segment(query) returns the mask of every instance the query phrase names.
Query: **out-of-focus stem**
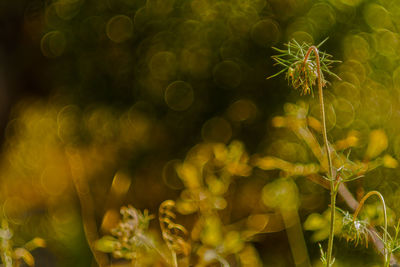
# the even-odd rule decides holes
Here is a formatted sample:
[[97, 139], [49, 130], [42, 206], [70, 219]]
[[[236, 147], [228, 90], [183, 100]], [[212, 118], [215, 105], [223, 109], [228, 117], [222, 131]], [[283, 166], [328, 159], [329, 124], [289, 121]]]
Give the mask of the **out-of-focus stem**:
[[106, 255], [99, 251], [95, 249], [94, 245], [95, 241], [99, 239], [95, 218], [94, 209], [94, 205], [93, 200], [90, 194], [90, 190], [86, 180], [84, 173], [84, 169], [81, 157], [77, 152], [66, 151], [66, 156], [69, 162], [71, 175], [81, 206], [81, 213], [84, 231], [90, 249], [93, 255], [95, 260], [100, 267], [108, 266], [108, 259]]
[[293, 257], [295, 265], [298, 267], [303, 266], [311, 266], [308, 255], [306, 245], [301, 227], [301, 222], [297, 210], [286, 210], [282, 209], [280, 210], [284, 223], [285, 227]]
[[315, 52], [314, 53], [316, 60], [317, 73], [318, 79], [318, 85], [319, 99], [320, 111], [322, 122], [322, 131], [323, 135], [324, 145], [326, 151], [328, 163], [328, 175], [330, 182], [331, 207], [330, 230], [329, 238], [328, 242], [327, 259], [327, 267], [330, 267], [332, 260], [332, 253], [334, 233], [335, 211], [336, 193], [335, 186], [335, 182], [333, 172], [333, 168], [327, 136], [326, 124], [325, 109], [324, 105], [323, 88], [323, 80], [321, 71], [319, 54], [318, 50], [316, 46], [311, 46], [308, 50], [304, 58], [303, 67], [305, 67], [311, 52]]

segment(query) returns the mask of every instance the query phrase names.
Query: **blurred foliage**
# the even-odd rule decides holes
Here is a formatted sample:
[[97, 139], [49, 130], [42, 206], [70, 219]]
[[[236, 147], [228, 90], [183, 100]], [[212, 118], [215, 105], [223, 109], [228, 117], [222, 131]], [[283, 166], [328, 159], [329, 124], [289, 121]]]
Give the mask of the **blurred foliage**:
[[[37, 266], [90, 266], [93, 261], [122, 266], [136, 257], [144, 257], [161, 265], [170, 263], [174, 252], [179, 263], [189, 260], [196, 265], [293, 266], [306, 262], [319, 266], [319, 247], [314, 241], [325, 242], [329, 194], [323, 182], [315, 183], [327, 167], [321, 149], [319, 110], [316, 98], [305, 95], [299, 103], [298, 91], [290, 91], [284, 79], [265, 80], [278, 71], [271, 57], [275, 53], [271, 46], [279, 47], [291, 40], [317, 44], [329, 36], [322, 49], [343, 62], [330, 70], [342, 79], [330, 79], [325, 89], [328, 137], [336, 153], [334, 164], [343, 174], [364, 176], [346, 184], [358, 200], [369, 190], [380, 190], [392, 212], [389, 216], [393, 227], [400, 213], [400, 192], [398, 162], [400, 155], [400, 57], [400, 3], [395, 0], [136, 0], [17, 0], [0, 2], [1, 39], [0, 44], [0, 87], [3, 112], [8, 119], [4, 131], [0, 164], [1, 182], [0, 193], [1, 215], [13, 231], [13, 245], [3, 250], [14, 253], [33, 237], [42, 237], [48, 246], [29, 251]], [[371, 247], [361, 249], [346, 241], [354, 238], [342, 230], [343, 238], [335, 246], [336, 266], [380, 266], [381, 260]], [[375, 226], [383, 224], [379, 205], [370, 199], [359, 219]], [[145, 248], [140, 239], [124, 240], [139, 234], [160, 252]], [[149, 221], [144, 209], [162, 219], [162, 226], [156, 218]], [[171, 200], [167, 209], [160, 213], [159, 206], [166, 200]], [[342, 229], [344, 214], [338, 212], [338, 229]], [[100, 251], [113, 252], [116, 257], [130, 260], [116, 259]], [[22, 258], [29, 266], [31, 257], [25, 253]], [[339, 205], [343, 211], [349, 210], [339, 198]], [[125, 209], [120, 219], [120, 207], [133, 205]]]

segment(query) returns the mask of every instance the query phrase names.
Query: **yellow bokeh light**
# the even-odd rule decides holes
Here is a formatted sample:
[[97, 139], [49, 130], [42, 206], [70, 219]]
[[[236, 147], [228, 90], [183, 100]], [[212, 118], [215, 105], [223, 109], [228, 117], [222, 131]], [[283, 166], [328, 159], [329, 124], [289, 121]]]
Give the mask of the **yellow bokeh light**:
[[202, 128], [202, 136], [204, 140], [212, 142], [220, 142], [227, 143], [230, 139], [232, 135], [232, 129], [230, 124], [224, 119], [220, 117], [215, 117], [205, 122]]
[[376, 29], [381, 29], [383, 28], [390, 29], [392, 24], [389, 13], [383, 6], [373, 3], [367, 4], [363, 11], [364, 18], [366, 22], [371, 28]]
[[347, 37], [344, 41], [344, 57], [347, 59], [352, 59], [361, 62], [365, 62], [370, 58], [371, 54], [370, 47], [368, 43], [364, 38], [359, 35], [352, 35]]
[[133, 34], [133, 23], [131, 19], [127, 16], [125, 15], [117, 15], [113, 17], [107, 22], [106, 29], [106, 33], [110, 40], [117, 43], [121, 43], [131, 38]]
[[177, 66], [177, 60], [175, 54], [171, 52], [165, 51], [161, 52], [159, 52], [152, 56], [152, 57], [149, 64], [150, 71], [153, 77], [160, 80], [168, 80], [172, 79], [176, 76]]
[[241, 99], [231, 104], [227, 111], [229, 118], [233, 121], [241, 122], [242, 121], [250, 121], [254, 120], [257, 114], [257, 108], [253, 102], [249, 100], [245, 99]]
[[279, 41], [281, 33], [279, 26], [279, 25], [275, 20], [271, 19], [267, 18], [269, 19], [264, 19], [259, 21], [255, 24], [253, 26], [251, 30], [251, 37], [253, 41], [257, 44], [261, 46], [270, 46], [274, 45]]
[[77, 15], [80, 10], [81, 5], [83, 4], [83, 0], [58, 0], [55, 4], [55, 9], [58, 16], [63, 19], [66, 20], [72, 19], [73, 17]]
[[60, 166], [47, 167], [42, 173], [41, 178], [41, 185], [44, 191], [48, 194], [54, 196], [61, 195], [66, 189], [69, 183], [70, 177], [67, 175], [68, 171], [61, 163]]
[[165, 101], [170, 108], [176, 111], [181, 111], [185, 110], [189, 108], [193, 102], [194, 98], [194, 94], [193, 89], [189, 83], [182, 81], [175, 81], [169, 85], [165, 91]]
[[62, 32], [55, 30], [56, 31], [51, 31], [44, 35], [41, 40], [41, 50], [44, 56], [51, 58], [59, 57], [63, 54], [66, 47], [66, 38], [64, 34]]

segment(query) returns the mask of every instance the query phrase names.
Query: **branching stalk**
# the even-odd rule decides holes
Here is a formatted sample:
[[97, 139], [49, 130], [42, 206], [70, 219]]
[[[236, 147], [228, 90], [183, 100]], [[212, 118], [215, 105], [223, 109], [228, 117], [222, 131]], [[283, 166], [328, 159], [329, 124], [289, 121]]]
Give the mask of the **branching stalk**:
[[317, 74], [318, 78], [318, 87], [319, 99], [320, 111], [322, 123], [322, 130], [324, 145], [326, 151], [328, 163], [328, 174], [330, 182], [331, 208], [330, 232], [329, 237], [328, 243], [327, 260], [327, 267], [330, 267], [332, 260], [332, 253], [334, 233], [335, 209], [337, 190], [335, 190], [335, 182], [333, 172], [333, 168], [327, 136], [325, 110], [323, 94], [323, 78], [321, 70], [319, 54], [318, 50], [316, 46], [310, 46], [304, 58], [303, 64], [303, 68], [305, 68], [308, 60], [312, 51], [314, 53], [316, 61]]
[[383, 238], [384, 248], [385, 262], [385, 266], [389, 266], [390, 262], [390, 255], [387, 246], [387, 236], [388, 232], [387, 221], [387, 213], [386, 208], [385, 201], [381, 193], [377, 191], [370, 191], [362, 198], [353, 216], [353, 221], [355, 221], [359, 213], [365, 202], [369, 197], [373, 195], [377, 195], [381, 201], [382, 203], [383, 210], [384, 216], [384, 231]]

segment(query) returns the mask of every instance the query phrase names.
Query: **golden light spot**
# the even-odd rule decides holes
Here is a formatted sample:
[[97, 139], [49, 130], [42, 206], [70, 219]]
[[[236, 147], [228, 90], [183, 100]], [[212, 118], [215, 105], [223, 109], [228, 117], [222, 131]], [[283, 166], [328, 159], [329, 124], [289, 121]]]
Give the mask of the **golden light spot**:
[[346, 98], [339, 97], [334, 100], [334, 105], [336, 116], [336, 126], [343, 128], [349, 127], [352, 123], [354, 119], [355, 115], [355, 111], [353, 106], [351, 102], [346, 99]]
[[287, 26], [286, 33], [288, 36], [292, 36], [294, 33], [299, 32], [303, 32], [307, 33], [313, 37], [315, 30], [314, 31], [314, 26], [310, 20], [309, 20], [305, 17], [297, 17], [296, 19]]
[[125, 195], [128, 191], [130, 187], [131, 183], [131, 178], [125, 173], [121, 171], [118, 171], [115, 175], [111, 185], [111, 191], [114, 195], [114, 197], [119, 196], [117, 197], [121, 197]]
[[230, 139], [232, 135], [232, 129], [230, 124], [224, 119], [220, 117], [215, 117], [205, 122], [202, 128], [202, 136], [205, 141], [214, 142], [218, 142], [227, 143]]
[[359, 35], [350, 35], [344, 39], [344, 57], [347, 59], [352, 59], [361, 62], [365, 62], [369, 59], [371, 54], [370, 47], [368, 43], [364, 38]]
[[318, 30], [326, 31], [328, 30], [335, 25], [336, 21], [336, 16], [335, 12], [331, 6], [332, 5], [330, 5], [326, 3], [316, 3], [318, 4], [314, 4], [310, 10], [307, 15], [308, 19], [313, 22], [313, 23]]
[[341, 78], [343, 82], [347, 82], [356, 87], [359, 88], [361, 84], [360, 85], [360, 81], [356, 74], [353, 73], [349, 71], [341, 71], [343, 72], [338, 72], [337, 76], [338, 75]]
[[177, 164], [181, 164], [181, 161], [177, 160], [170, 160], [164, 165], [162, 173], [162, 178], [165, 184], [170, 188], [177, 190], [182, 188], [183, 186], [182, 182], [179, 177], [177, 173], [177, 168], [179, 165]]
[[152, 57], [149, 64], [150, 71], [153, 77], [160, 80], [169, 80], [174, 78], [176, 74], [177, 66], [177, 62], [175, 54], [171, 52], [165, 51], [161, 52], [159, 52], [152, 56]]
[[149, 137], [147, 133], [151, 127], [151, 123], [147, 117], [143, 113], [139, 111], [134, 107], [132, 107], [120, 117], [120, 128], [123, 130], [121, 134], [122, 141], [128, 144], [131, 144], [135, 142], [145, 143]]
[[211, 66], [211, 62], [212, 52], [207, 49], [199, 47], [188, 49], [183, 49], [181, 53], [180, 68], [182, 71], [187, 72], [193, 77], [199, 79], [203, 79], [208, 78], [211, 74], [210, 68]]
[[314, 43], [314, 39], [312, 35], [307, 32], [303, 31], [295, 31], [289, 35], [289, 40], [295, 39], [298, 43], [305, 43], [312, 44]]
[[167, 105], [172, 109], [176, 111], [182, 111], [188, 109], [191, 105], [193, 103], [194, 97], [193, 89], [189, 83], [182, 81], [175, 81], [169, 85], [165, 91], [165, 95], [164, 98]]
[[363, 13], [365, 21], [371, 28], [375, 29], [390, 28], [392, 24], [391, 21], [389, 12], [382, 6], [374, 3], [370, 3], [364, 8]]
[[243, 12], [241, 12], [230, 16], [228, 23], [232, 30], [232, 33], [237, 36], [246, 36], [249, 32], [251, 27], [255, 22], [258, 16], [258, 14], [257, 13], [253, 14], [247, 14]]
[[214, 67], [213, 72], [214, 80], [218, 86], [225, 88], [234, 88], [239, 86], [241, 82], [242, 78], [242, 72], [239, 65], [233, 61], [229, 60], [224, 60], [226, 61], [221, 62]]
[[110, 40], [117, 43], [121, 43], [131, 38], [133, 34], [133, 23], [131, 19], [127, 16], [125, 15], [117, 15], [113, 17], [107, 22], [106, 29], [106, 33]]
[[86, 118], [85, 120], [87, 128], [93, 139], [99, 141], [103, 141], [115, 137], [117, 129], [117, 122], [118, 122], [114, 116], [107, 108], [103, 107], [97, 107], [90, 111], [85, 114]]
[[79, 13], [81, 5], [83, 4], [83, 0], [58, 0], [55, 4], [55, 8], [57, 15], [61, 18], [65, 20], [67, 20], [71, 19]]
[[197, 46], [201, 43], [203, 35], [202, 28], [202, 23], [196, 20], [191, 19], [187, 19], [189, 20], [186, 20], [178, 26], [177, 31], [177, 35], [179, 36], [183, 46], [187, 48]]
[[50, 195], [55, 196], [62, 194], [66, 189], [68, 185], [68, 181], [69, 177], [66, 174], [67, 170], [61, 166], [54, 166], [52, 167], [48, 166], [42, 173], [40, 181], [41, 181], [42, 188], [43, 188], [46, 193]]
[[134, 23], [135, 29], [138, 29], [143, 30], [143, 29], [147, 22], [149, 18], [148, 13], [145, 7], [141, 7], [141, 8], [137, 10], [134, 16]]
[[228, 109], [227, 113], [229, 117], [232, 121], [239, 121], [237, 122], [246, 121], [250, 121], [254, 120], [257, 114], [257, 108], [254, 103], [250, 100], [244, 99], [242, 99], [237, 101], [230, 105]]
[[150, 15], [151, 14], [153, 16], [164, 16], [171, 12], [173, 10], [174, 6], [175, 0], [147, 0], [146, 3], [146, 8]]
[[193, 12], [197, 15], [201, 17], [207, 17], [213, 10], [213, 8], [211, 2], [206, 0], [192, 0], [190, 6]]
[[66, 47], [66, 39], [63, 33], [59, 31], [55, 30], [57, 31], [52, 31], [47, 33], [42, 37], [40, 45], [41, 45], [41, 50], [44, 56], [51, 58], [59, 57], [63, 54]]
[[80, 123], [79, 125], [80, 119], [80, 111], [78, 107], [74, 105], [67, 105], [60, 110], [57, 116], [58, 131], [58, 135], [62, 141], [67, 143], [70, 142], [76, 142], [79, 134], [80, 128]]
[[348, 6], [357, 6], [364, 0], [340, 0], [342, 3]]
[[376, 32], [377, 50], [377, 52], [387, 57], [398, 57], [398, 52], [400, 48], [400, 41], [399, 34], [393, 32], [385, 29], [381, 29]]
[[281, 32], [279, 28], [279, 24], [274, 20], [269, 18], [258, 21], [256, 24], [254, 24], [251, 30], [251, 37], [253, 41], [257, 44], [261, 46], [271, 46], [275, 44], [279, 41], [281, 33]]
[[60, 18], [57, 13], [56, 8], [56, 3], [52, 3], [46, 8], [45, 13], [45, 20], [46, 26], [50, 27], [55, 28], [59, 27], [63, 22], [63, 19]]

